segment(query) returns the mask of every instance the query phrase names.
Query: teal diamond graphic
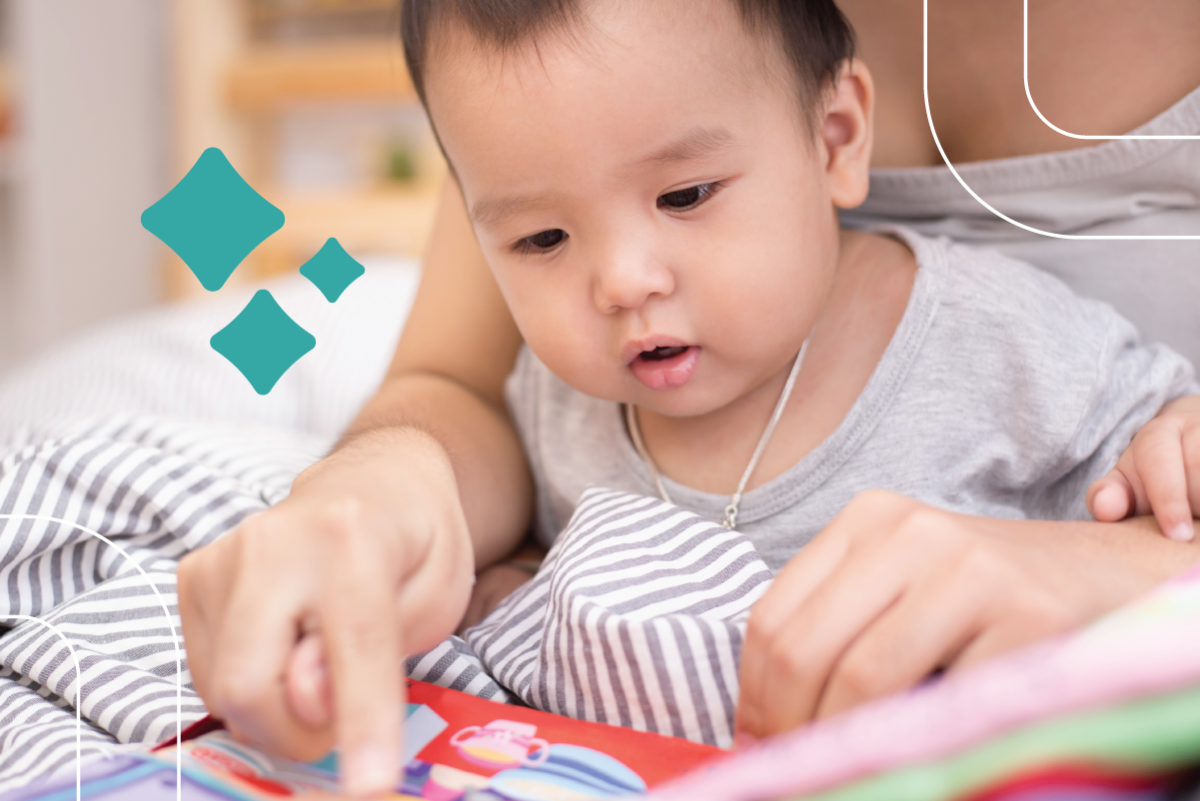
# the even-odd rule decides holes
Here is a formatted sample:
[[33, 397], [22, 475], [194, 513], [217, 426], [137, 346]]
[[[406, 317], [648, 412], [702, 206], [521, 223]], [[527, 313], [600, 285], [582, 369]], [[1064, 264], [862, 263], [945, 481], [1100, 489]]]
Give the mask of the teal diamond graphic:
[[298, 360], [315, 347], [316, 339], [288, 316], [267, 290], [259, 290], [233, 321], [210, 339], [211, 346], [232, 363], [260, 395], [267, 395], [283, 375]]
[[348, 286], [364, 274], [365, 270], [362, 265], [347, 253], [335, 238], [329, 238], [317, 254], [308, 261], [298, 271], [307, 278], [319, 289], [329, 302], [336, 302]]
[[267, 238], [284, 225], [284, 214], [255, 191], [237, 172], [218, 148], [207, 148], [187, 174], [174, 188], [142, 214], [141, 225], [166, 244], [187, 264], [206, 290], [218, 291], [246, 256]]

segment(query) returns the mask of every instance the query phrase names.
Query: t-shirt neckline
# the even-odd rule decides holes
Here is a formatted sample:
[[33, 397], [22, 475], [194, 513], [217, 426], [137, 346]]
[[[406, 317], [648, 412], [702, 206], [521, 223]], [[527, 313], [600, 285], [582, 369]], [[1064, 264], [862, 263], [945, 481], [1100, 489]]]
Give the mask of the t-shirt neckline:
[[[906, 308], [894, 333], [863, 391], [834, 431], [793, 466], [771, 480], [745, 493], [738, 514], [739, 524], [749, 524], [769, 517], [797, 503], [814, 491], [849, 459], [883, 417], [912, 366], [929, 330], [942, 297], [947, 263], [944, 243], [921, 236], [901, 226], [874, 228], [875, 233], [892, 233], [911, 249], [917, 262], [917, 270]], [[635, 449], [626, 428], [621, 404], [613, 404], [608, 420], [621, 457], [648, 495], [658, 495], [650, 470]], [[673, 502], [698, 514], [716, 520], [720, 520], [731, 496], [703, 492], [678, 483], [662, 474], [662, 481]]]
[[[1061, 187], [1075, 183], [1106, 178], [1130, 172], [1181, 147], [1199, 142], [1189, 139], [1114, 139], [1075, 149], [974, 162], [955, 163], [955, 171], [975, 190], [984, 194], [1012, 191], [1034, 191]], [[910, 196], [916, 186], [922, 186], [926, 192], [939, 185], [956, 194], [962, 192], [958, 182], [945, 164], [914, 167], [878, 168], [871, 170], [871, 195], [866, 203], [901, 193]], [[1160, 136], [1200, 134], [1200, 86], [1160, 114], [1127, 134]]]

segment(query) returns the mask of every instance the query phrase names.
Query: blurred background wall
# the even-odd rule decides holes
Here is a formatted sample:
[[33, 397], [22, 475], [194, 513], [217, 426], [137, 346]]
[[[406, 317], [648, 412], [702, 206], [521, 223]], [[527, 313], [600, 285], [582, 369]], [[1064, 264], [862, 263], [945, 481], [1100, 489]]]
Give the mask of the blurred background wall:
[[158, 301], [160, 280], [155, 269], [156, 247], [140, 229], [138, 214], [161, 193], [166, 173], [165, 10], [160, 0], [5, 0], [6, 68], [10, 111], [2, 172], [6, 199], [0, 231], [3, 241], [3, 357], [10, 361], [104, 318]]
[[250, 184], [286, 213], [286, 225], [246, 259], [230, 281], [245, 284], [297, 268], [333, 235], [355, 256], [397, 259], [421, 254], [431, 221], [435, 194], [445, 169], [406, 75], [397, 35], [397, 0], [0, 0], [0, 370], [91, 325], [155, 304], [205, 294], [188, 269], [140, 225], [140, 213], [175, 184], [208, 146], [220, 147]]

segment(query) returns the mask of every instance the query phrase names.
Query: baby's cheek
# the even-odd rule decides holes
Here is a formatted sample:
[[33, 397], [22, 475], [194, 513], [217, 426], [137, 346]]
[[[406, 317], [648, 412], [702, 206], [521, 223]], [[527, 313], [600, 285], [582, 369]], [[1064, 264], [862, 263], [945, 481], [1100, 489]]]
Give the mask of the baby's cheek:
[[620, 322], [614, 317], [600, 314], [588, 303], [583, 286], [567, 285], [544, 272], [539, 280], [527, 280], [522, 276], [498, 277], [509, 308], [526, 344], [537, 358], [560, 379], [573, 388], [590, 396], [619, 401], [624, 366], [620, 362], [621, 332], [616, 328]]
[[572, 388], [589, 396], [609, 400], [621, 400], [621, 376], [623, 368], [615, 354], [608, 354], [599, 337], [588, 337], [567, 319], [552, 328], [548, 327], [544, 336], [526, 340], [530, 348], [543, 364], [561, 380]]

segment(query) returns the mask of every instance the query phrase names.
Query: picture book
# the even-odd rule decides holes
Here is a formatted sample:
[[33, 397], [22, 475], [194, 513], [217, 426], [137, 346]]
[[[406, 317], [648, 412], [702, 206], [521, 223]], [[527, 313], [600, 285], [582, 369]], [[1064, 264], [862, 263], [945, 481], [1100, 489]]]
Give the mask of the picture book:
[[[438, 801], [579, 801], [637, 795], [725, 753], [717, 748], [675, 738], [608, 725], [575, 720], [519, 706], [500, 704], [410, 679], [403, 751], [404, 771], [392, 798]], [[202, 722], [180, 747], [184, 801], [259, 801], [338, 790], [337, 752], [310, 764], [281, 759], [240, 743], [217, 724]], [[176, 801], [176, 748], [174, 739], [154, 750], [90, 760], [83, 769], [82, 792], [87, 799], [114, 800]], [[33, 789], [17, 797], [22, 801], [66, 801], [77, 798], [74, 776], [48, 787]]]

